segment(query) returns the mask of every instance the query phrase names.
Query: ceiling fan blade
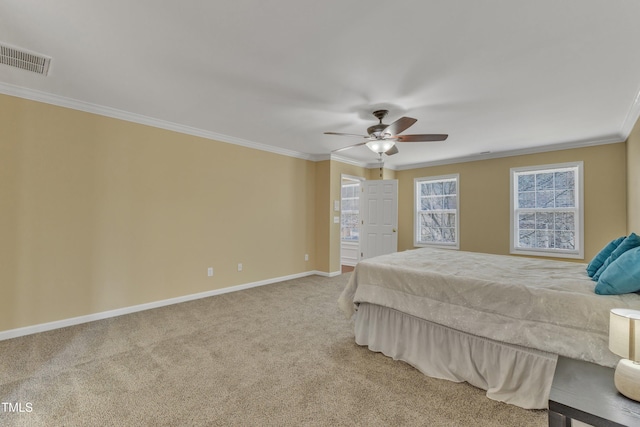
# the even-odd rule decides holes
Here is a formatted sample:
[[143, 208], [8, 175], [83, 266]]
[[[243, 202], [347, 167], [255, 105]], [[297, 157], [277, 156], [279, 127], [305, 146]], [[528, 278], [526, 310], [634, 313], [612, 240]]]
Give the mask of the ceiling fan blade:
[[355, 136], [363, 138], [368, 138], [368, 136], [364, 135], [354, 134], [346, 133], [328, 132], [324, 132], [325, 135], [329, 135], [348, 136]]
[[385, 128], [381, 133], [388, 133], [392, 135], [396, 135], [402, 132], [407, 129], [414, 124], [418, 120], [413, 118], [407, 117], [402, 117]]
[[415, 134], [413, 135], [399, 135], [391, 137], [396, 138], [398, 142], [419, 142], [440, 141], [447, 140], [448, 134]]
[[334, 150], [332, 150], [332, 153], [334, 153], [346, 150], [352, 148], [364, 145], [369, 141], [366, 141], [364, 142], [353, 145], [349, 145], [351, 146], [344, 147]]
[[387, 151], [384, 153], [388, 156], [390, 156], [398, 153], [399, 151], [396, 145], [395, 145], [392, 147]]

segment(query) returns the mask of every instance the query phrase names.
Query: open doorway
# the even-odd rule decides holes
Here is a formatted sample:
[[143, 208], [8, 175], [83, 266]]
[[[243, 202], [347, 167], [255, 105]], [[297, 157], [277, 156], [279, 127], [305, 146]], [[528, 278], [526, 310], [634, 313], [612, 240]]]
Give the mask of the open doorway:
[[343, 273], [352, 271], [357, 263], [360, 259], [360, 205], [361, 183], [365, 178], [346, 175], [341, 175], [341, 228], [340, 232], [341, 240], [341, 270]]

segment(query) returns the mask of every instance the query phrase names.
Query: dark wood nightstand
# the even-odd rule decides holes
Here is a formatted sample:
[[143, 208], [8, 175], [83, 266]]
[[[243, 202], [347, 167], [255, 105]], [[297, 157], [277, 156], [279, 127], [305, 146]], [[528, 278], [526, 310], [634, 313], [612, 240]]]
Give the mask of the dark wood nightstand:
[[614, 369], [601, 366], [592, 363], [559, 357], [549, 397], [549, 427], [570, 427], [572, 419], [578, 420], [596, 427], [605, 426], [640, 426], [640, 403], [627, 398], [618, 392], [614, 384]]

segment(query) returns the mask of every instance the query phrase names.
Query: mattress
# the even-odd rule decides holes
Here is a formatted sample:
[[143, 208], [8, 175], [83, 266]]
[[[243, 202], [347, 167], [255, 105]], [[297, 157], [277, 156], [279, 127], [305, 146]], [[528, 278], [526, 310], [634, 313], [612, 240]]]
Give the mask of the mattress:
[[609, 311], [613, 308], [627, 308], [640, 309], [640, 295], [634, 294], [611, 296], [596, 295], [593, 290], [595, 284], [586, 273], [586, 264], [560, 261], [427, 248], [422, 248], [378, 257], [361, 261], [357, 266], [339, 300], [339, 305], [347, 317], [351, 317], [361, 302], [390, 308], [437, 324], [480, 337], [613, 367], [619, 358], [608, 350], [608, 331]]

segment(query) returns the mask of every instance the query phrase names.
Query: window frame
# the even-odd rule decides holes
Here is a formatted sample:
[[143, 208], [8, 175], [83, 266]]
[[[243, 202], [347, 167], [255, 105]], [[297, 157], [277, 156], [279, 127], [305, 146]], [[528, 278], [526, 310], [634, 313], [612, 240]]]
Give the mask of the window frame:
[[[460, 179], [459, 174], [452, 174], [414, 178], [414, 187], [413, 185], [414, 201], [413, 240], [414, 247], [432, 247], [458, 250], [460, 246]], [[421, 205], [420, 200], [420, 184], [427, 182], [449, 181], [454, 180], [456, 184], [456, 205], [455, 209], [444, 209], [441, 211], [454, 211], [455, 215], [455, 242], [451, 243], [433, 242], [425, 242], [419, 241], [418, 237], [420, 230], [420, 209]]]
[[[516, 255], [539, 256], [559, 258], [584, 259], [584, 166], [583, 161], [510, 168], [510, 253]], [[576, 204], [575, 208], [561, 208], [547, 209], [548, 212], [569, 211], [575, 212], [574, 241], [574, 249], [570, 250], [551, 248], [523, 248], [518, 245], [519, 230], [517, 220], [517, 213], [521, 211], [539, 212], [546, 208], [520, 208], [516, 206], [518, 190], [517, 178], [520, 174], [533, 173], [558, 172], [572, 168], [577, 172], [574, 181], [574, 196]]]

